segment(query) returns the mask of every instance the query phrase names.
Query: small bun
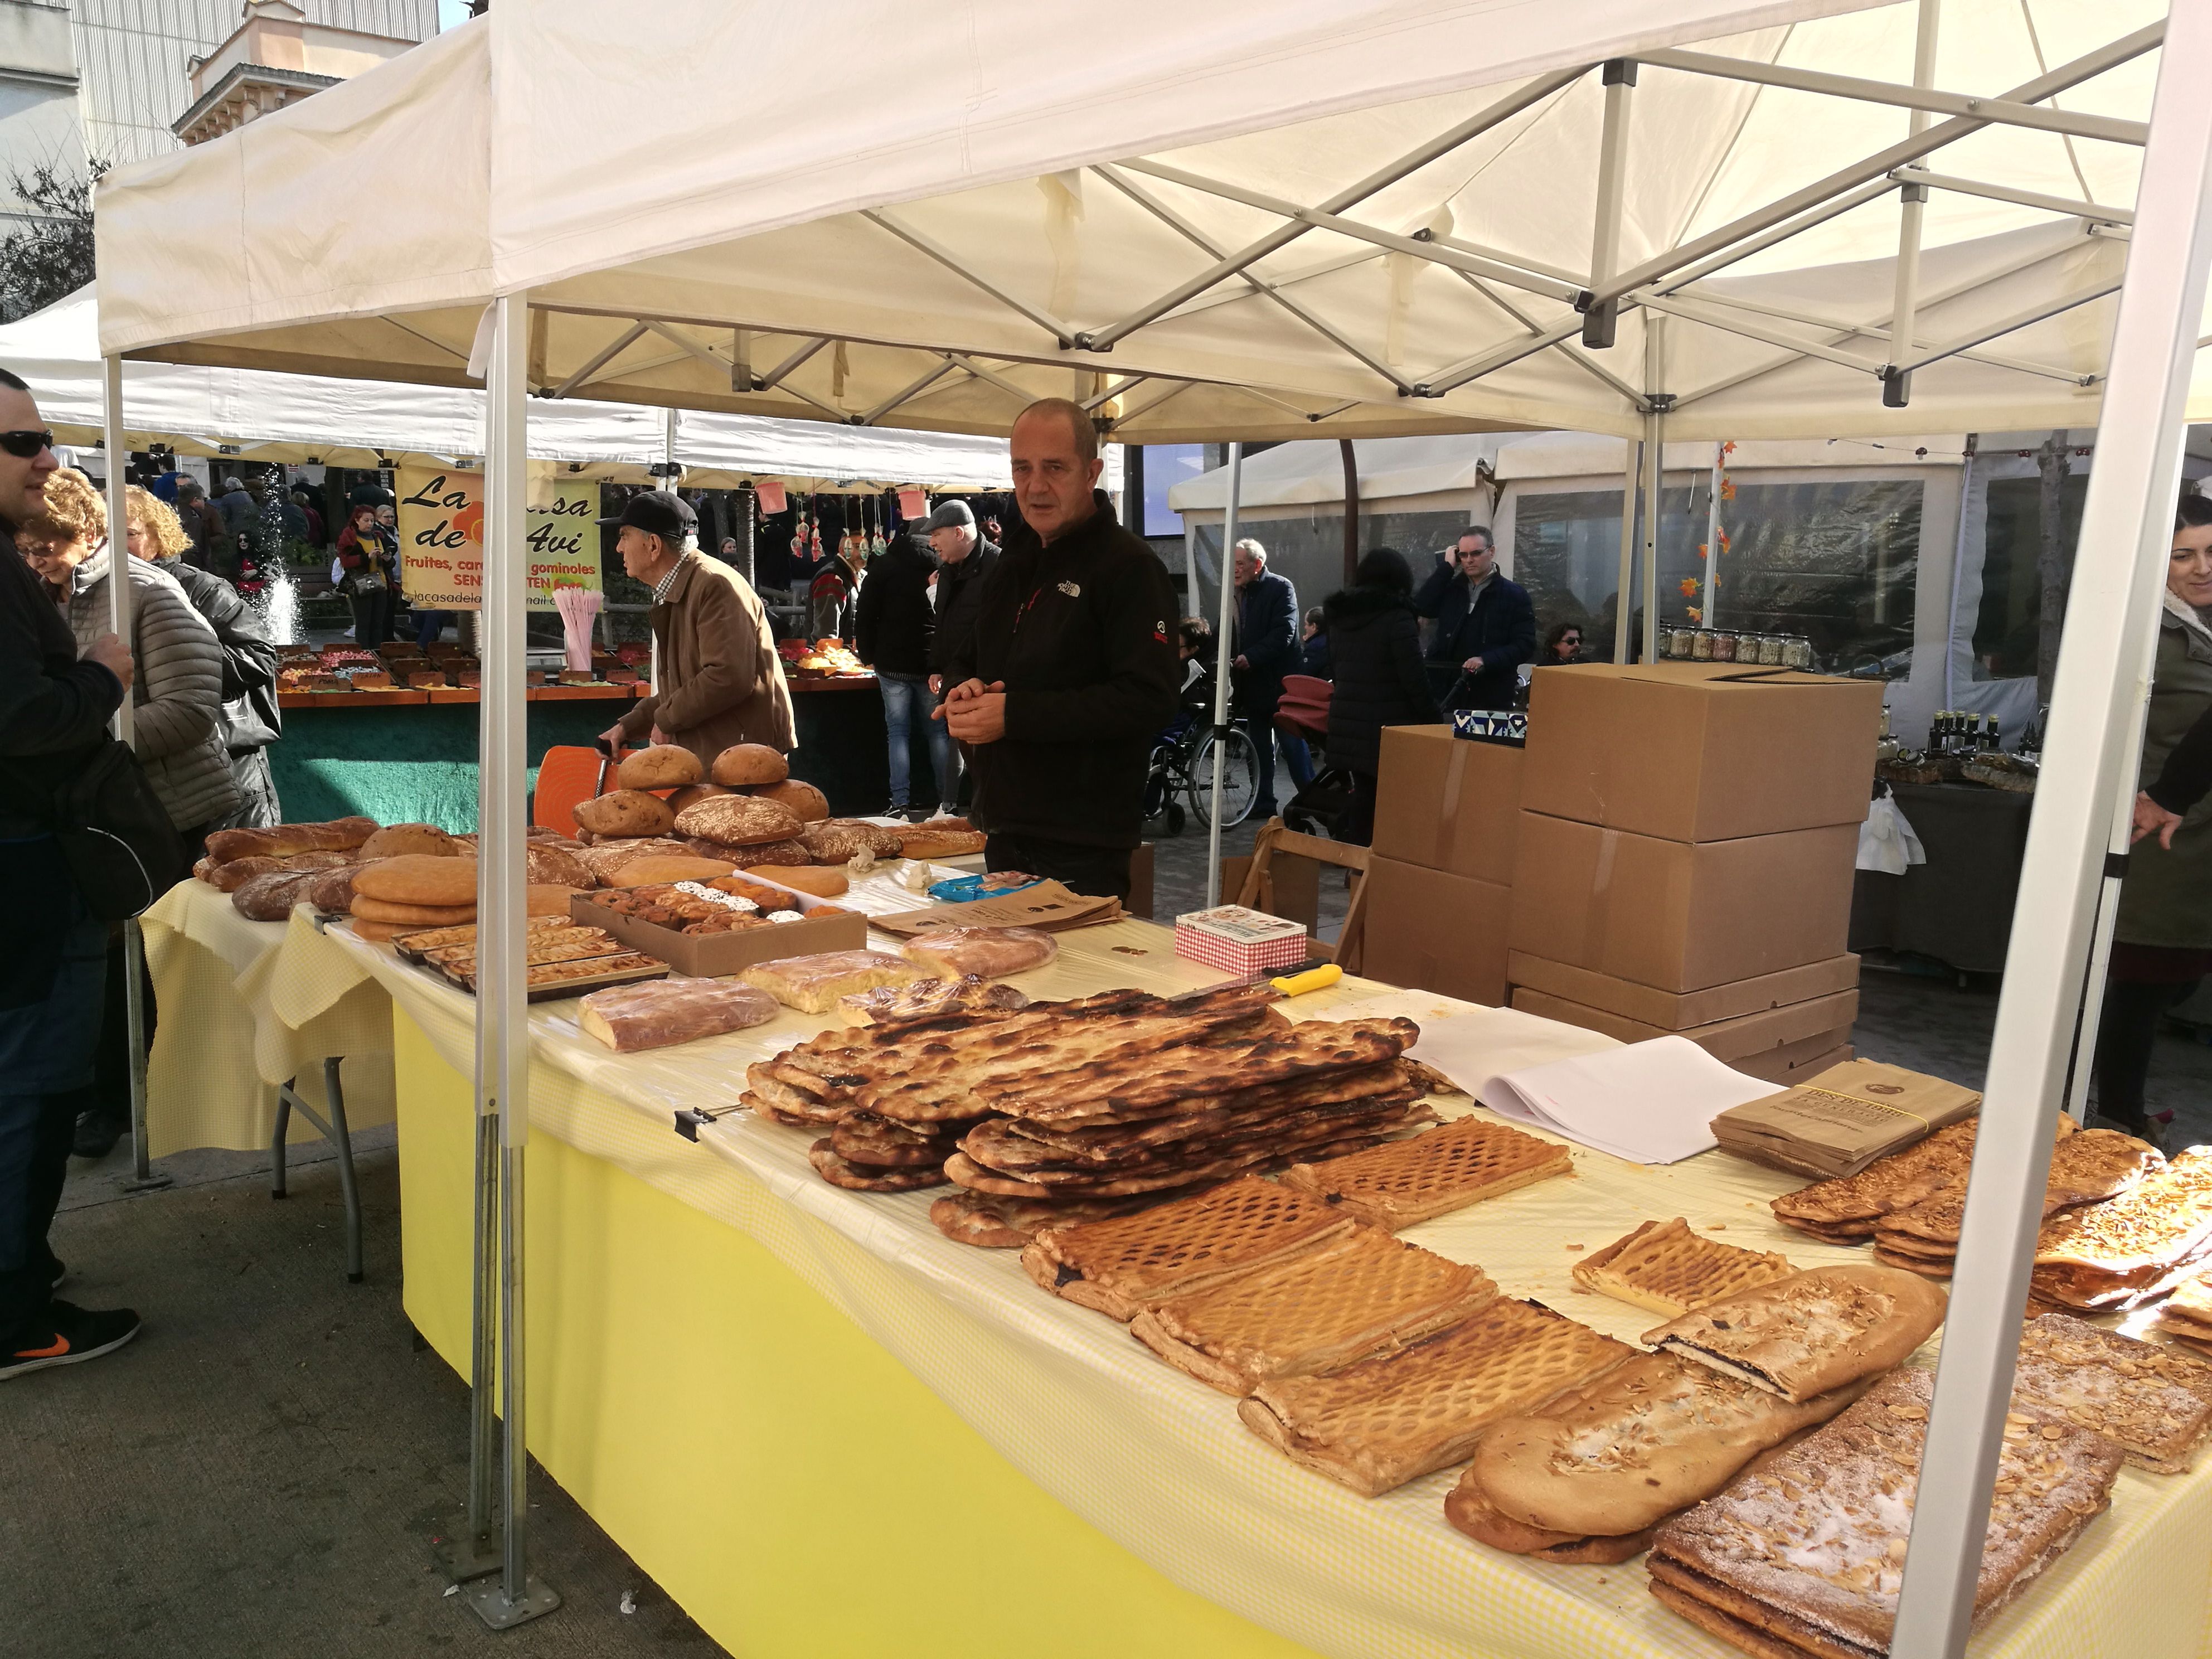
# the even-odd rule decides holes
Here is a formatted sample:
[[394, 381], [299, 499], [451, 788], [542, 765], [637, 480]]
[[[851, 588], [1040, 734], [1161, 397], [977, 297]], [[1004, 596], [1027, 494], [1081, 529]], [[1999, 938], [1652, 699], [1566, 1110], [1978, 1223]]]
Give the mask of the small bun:
[[736, 787], [779, 783], [788, 776], [788, 766], [784, 756], [768, 745], [747, 743], [733, 745], [722, 750], [715, 758], [710, 773], [714, 782]]
[[699, 758], [689, 750], [672, 744], [656, 744], [630, 754], [621, 762], [617, 774], [619, 787], [629, 790], [648, 790], [678, 787], [700, 782], [704, 772]]

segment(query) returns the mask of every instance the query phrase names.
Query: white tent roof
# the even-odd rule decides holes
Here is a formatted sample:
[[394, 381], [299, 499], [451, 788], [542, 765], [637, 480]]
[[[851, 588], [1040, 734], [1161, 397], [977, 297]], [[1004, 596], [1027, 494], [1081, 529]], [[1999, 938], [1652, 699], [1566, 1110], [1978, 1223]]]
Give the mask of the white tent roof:
[[[1473, 489], [1486, 482], [1485, 472], [1507, 440], [1496, 434], [1456, 434], [1414, 438], [1356, 441], [1354, 462], [1363, 507], [1374, 511], [1381, 501]], [[1306, 441], [1284, 443], [1243, 460], [1239, 507], [1249, 508], [1342, 502], [1344, 496], [1344, 471], [1340, 445], [1334, 441]], [[1219, 513], [1226, 507], [1228, 469], [1220, 466], [1172, 487], [1168, 496], [1170, 508], [1179, 513]]]
[[[125, 365], [126, 432], [134, 447], [159, 441], [185, 453], [369, 467], [381, 456], [479, 456], [484, 445], [483, 396], [476, 390], [135, 361]], [[921, 484], [948, 489], [1000, 490], [1011, 487], [1005, 445], [990, 440], [941, 434], [838, 428], [818, 423], [684, 410], [678, 422], [678, 457], [691, 485], [732, 485], [739, 477], [781, 479], [794, 489], [825, 491], [842, 487]], [[64, 441], [89, 446], [101, 436], [103, 418], [96, 295], [92, 286], [0, 330], [0, 363], [28, 380], [45, 418]], [[535, 410], [528, 428], [532, 456], [582, 466], [588, 474], [637, 477], [665, 455], [665, 416], [632, 405], [568, 399]]]
[[[1925, 139], [1908, 144], [1914, 8], [1837, 0], [1365, 1], [1316, 14], [1245, 0], [1209, 8], [1134, 0], [1074, 49], [1018, 0], [969, 0], [963, 27], [920, 30], [892, 0], [833, 0], [799, 11], [704, 0], [662, 0], [653, 33], [684, 50], [639, 52], [634, 17], [590, 0], [509, 0], [491, 15], [211, 143], [109, 174], [98, 196], [110, 350], [464, 384], [483, 302], [495, 292], [531, 291], [534, 386], [614, 398], [950, 430], [1000, 431], [1027, 397], [1076, 387], [1127, 441], [1544, 427], [1629, 434], [1650, 392], [1673, 397], [1670, 436], [1735, 438], [2089, 424], [2118, 279], [2154, 67], [2157, 0], [1948, 0]], [[1910, 408], [1880, 402], [1900, 214], [1893, 169], [1924, 150], [1940, 183], [1926, 210], [1914, 359]], [[1624, 125], [1619, 253], [1592, 270], [1606, 94], [1594, 62], [1632, 53], [1639, 64]], [[1621, 291], [1625, 311], [1609, 350], [1576, 347], [1576, 296]], [[1849, 98], [1804, 88], [1820, 74], [1893, 83]], [[1644, 322], [1665, 308], [1664, 347], [1647, 367]], [[728, 63], [746, 64], [747, 99], [722, 95]], [[825, 62], [843, 65], [835, 101], [817, 94]], [[860, 40], [897, 40], [897, 51], [851, 56]], [[1802, 232], [1765, 246], [1763, 228], [1788, 221]], [[1243, 265], [1216, 253], [1271, 246]]]

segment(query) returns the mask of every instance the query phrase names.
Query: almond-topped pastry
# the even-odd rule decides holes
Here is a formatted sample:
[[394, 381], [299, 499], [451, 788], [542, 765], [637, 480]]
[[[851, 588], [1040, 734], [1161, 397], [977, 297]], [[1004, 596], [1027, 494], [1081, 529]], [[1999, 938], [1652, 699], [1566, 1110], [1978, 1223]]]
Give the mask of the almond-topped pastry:
[[1941, 1325], [1948, 1302], [1943, 1291], [1909, 1273], [1878, 1265], [1853, 1265], [1815, 1269], [1708, 1305], [1644, 1334], [1642, 1340], [1658, 1350], [1672, 1352], [1800, 1403], [1900, 1363]]
[[[2044, 1214], [2112, 1199], [2166, 1166], [2166, 1159], [2155, 1146], [2116, 1131], [2090, 1128], [2064, 1137], [2053, 1150], [2044, 1198]], [[1966, 1196], [1964, 1186], [1957, 1186], [1910, 1208], [1881, 1218], [1875, 1232], [1877, 1261], [1948, 1277], [1963, 1220]]]
[[2198, 1146], [2177, 1156], [2167, 1168], [2147, 1177], [2118, 1198], [2059, 1216], [2045, 1224], [2039, 1240], [2030, 1293], [2043, 1302], [2095, 1312], [2130, 1308], [2158, 1297], [2185, 1279], [2193, 1265], [2212, 1253], [2212, 1147]]
[[2136, 1465], [2161, 1474], [2186, 1474], [2192, 1466], [2199, 1445], [2212, 1424], [2212, 1362], [2092, 1325], [2069, 1315], [2048, 1313], [2027, 1322], [2022, 1328], [2014, 1394], [2014, 1402], [2036, 1406], [2115, 1442]]

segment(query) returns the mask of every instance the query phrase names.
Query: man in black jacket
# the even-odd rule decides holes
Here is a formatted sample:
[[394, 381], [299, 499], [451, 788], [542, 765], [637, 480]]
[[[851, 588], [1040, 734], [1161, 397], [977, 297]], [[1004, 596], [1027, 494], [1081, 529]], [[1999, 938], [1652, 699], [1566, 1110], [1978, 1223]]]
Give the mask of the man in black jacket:
[[[1240, 718], [1255, 749], [1258, 764], [1257, 793], [1251, 816], [1261, 822], [1279, 811], [1273, 791], [1275, 738], [1273, 719], [1283, 692], [1284, 676], [1301, 668], [1298, 647], [1299, 612], [1294, 585], [1287, 578], [1267, 569], [1266, 549], [1255, 539], [1243, 538], [1232, 549], [1232, 577], [1237, 589], [1233, 646]], [[1285, 758], [1297, 789], [1310, 782], [1311, 767], [1302, 741], [1294, 749], [1285, 744]]]
[[88, 1311], [52, 1297], [63, 1273], [46, 1237], [61, 1194], [81, 1090], [91, 1084], [102, 1002], [106, 928], [91, 916], [46, 817], [51, 790], [95, 757], [107, 740], [106, 725], [127, 695], [134, 667], [126, 645], [112, 634], [101, 635], [79, 660], [71, 630], [14, 544], [14, 530], [43, 510], [45, 483], [57, 465], [34, 402], [21, 378], [0, 369], [0, 860], [10, 896], [0, 910], [0, 1379], [97, 1357], [131, 1340], [140, 1322], [131, 1310]]
[[1455, 552], [1444, 555], [1414, 599], [1419, 615], [1436, 621], [1425, 655], [1432, 686], [1445, 709], [1506, 708], [1513, 706], [1520, 665], [1535, 660], [1536, 636], [1533, 605], [1525, 590], [1498, 573], [1492, 538], [1486, 526], [1472, 526], [1460, 535]]
[[1014, 423], [1009, 447], [1020, 520], [979, 595], [975, 635], [949, 659], [944, 717], [954, 738], [969, 744], [976, 785], [973, 811], [989, 836], [985, 855], [990, 870], [1018, 869], [1060, 880], [1080, 892], [1127, 898], [1152, 740], [1176, 714], [1179, 677], [1174, 635], [1175, 595], [1165, 569], [1147, 544], [1119, 526], [1107, 496], [1095, 488], [1102, 466], [1090, 417], [1068, 399], [1034, 402]]
[[924, 799], [950, 802], [957, 789], [951, 739], [943, 723], [933, 718], [939, 702], [929, 684], [934, 617], [929, 589], [933, 563], [917, 538], [900, 534], [869, 564], [855, 604], [854, 641], [856, 654], [876, 671], [884, 705], [889, 757], [890, 817], [907, 816], [911, 787], [910, 733], [917, 723], [927, 739], [935, 796]]
[[983, 583], [1001, 556], [1000, 546], [980, 532], [968, 503], [956, 499], [942, 504], [916, 528], [925, 536], [936, 558], [939, 572], [935, 597], [936, 623], [932, 643], [932, 690], [941, 694], [949, 664], [957, 653], [972, 651], [977, 612]]

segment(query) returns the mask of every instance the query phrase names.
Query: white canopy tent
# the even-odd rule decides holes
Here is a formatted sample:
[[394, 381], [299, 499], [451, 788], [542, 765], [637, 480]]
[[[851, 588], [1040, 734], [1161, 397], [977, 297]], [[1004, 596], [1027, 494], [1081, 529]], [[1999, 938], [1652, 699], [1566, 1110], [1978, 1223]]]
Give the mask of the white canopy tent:
[[[126, 439], [133, 450], [163, 442], [180, 453], [363, 467], [422, 456], [446, 461], [483, 454], [485, 403], [481, 390], [143, 361], [125, 367]], [[1004, 445], [987, 439], [926, 431], [836, 430], [821, 423], [684, 410], [677, 413], [674, 458], [692, 485], [724, 488], [742, 479], [775, 479], [804, 494], [916, 484], [945, 490], [1003, 490], [1011, 487]], [[97, 297], [92, 285], [0, 330], [0, 364], [25, 377], [60, 441], [85, 447], [101, 438], [104, 418]], [[668, 458], [665, 416], [632, 404], [571, 398], [546, 406], [530, 421], [529, 453], [599, 476], [638, 482]], [[1120, 455], [1111, 455], [1116, 487]]]
[[[1111, 31], [1041, 27], [1034, 7], [976, 0], [924, 33], [882, 0], [781, 9], [666, 0], [643, 46], [631, 15], [580, 0], [508, 0], [483, 21], [210, 145], [110, 175], [100, 191], [105, 351], [121, 355], [464, 384], [474, 363], [491, 387], [482, 836], [493, 854], [520, 846], [520, 606], [515, 562], [529, 392], [995, 432], [1036, 392], [1075, 391], [1126, 441], [1560, 427], [1658, 440], [2088, 425], [2111, 383], [2052, 728], [1989, 1079], [1988, 1101], [1893, 1652], [1916, 1659], [1962, 1650], [2050, 1142], [2123, 781], [2131, 778], [2179, 434], [2203, 303], [2212, 167], [2212, 13], [2179, 9], [2152, 114], [2155, 11], [2134, 0], [2091, 9], [1966, 0], [1856, 15], [1849, 0], [1585, 0], [1573, 5], [1395, 0], [1325, 9], [1124, 5]], [[515, 1225], [527, 1063], [520, 995], [521, 860], [483, 860], [479, 1099], [505, 1131], [504, 1224]], [[829, 108], [811, 98], [805, 67], [862, 39], [896, 40]], [[495, 1610], [524, 1613], [519, 1449], [508, 1445], [510, 1536]], [[364, 268], [323, 216], [286, 208], [339, 191], [384, 257]], [[507, 1352], [521, 1349], [513, 1251], [506, 1253]], [[720, 96], [732, 60], [758, 97]], [[519, 1370], [507, 1367], [507, 1419], [520, 1421]]]

